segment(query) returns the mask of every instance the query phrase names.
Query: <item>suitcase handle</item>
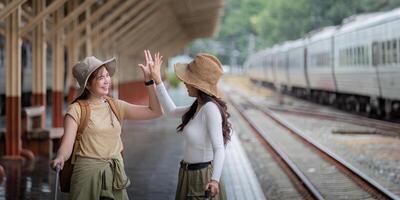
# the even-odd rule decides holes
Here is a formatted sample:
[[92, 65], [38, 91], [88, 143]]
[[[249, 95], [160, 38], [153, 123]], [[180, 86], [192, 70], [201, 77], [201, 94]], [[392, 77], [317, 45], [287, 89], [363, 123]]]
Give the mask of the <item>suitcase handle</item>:
[[61, 168], [60, 164], [57, 164], [55, 169], [56, 171], [56, 178], [54, 186], [54, 200], [57, 200], [58, 195], [59, 183], [59, 174], [61, 170]]

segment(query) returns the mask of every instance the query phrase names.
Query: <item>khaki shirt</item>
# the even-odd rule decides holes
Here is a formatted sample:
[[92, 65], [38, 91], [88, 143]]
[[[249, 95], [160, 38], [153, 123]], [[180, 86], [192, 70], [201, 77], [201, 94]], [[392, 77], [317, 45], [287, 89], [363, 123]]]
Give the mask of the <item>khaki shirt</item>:
[[[89, 104], [91, 114], [88, 122], [87, 126], [82, 134], [80, 142], [80, 148], [77, 150], [76, 155], [92, 158], [107, 159], [115, 158], [119, 156], [123, 148], [121, 137], [121, 125], [107, 102], [97, 103], [98, 104], [90, 103]], [[79, 127], [81, 115], [81, 110], [79, 105], [77, 102], [72, 104], [68, 107], [66, 115], [70, 115], [76, 122]], [[120, 100], [116, 100], [116, 106], [118, 106], [121, 118], [121, 122], [123, 120], [125, 115], [125, 111], [127, 107], [127, 102]], [[109, 117], [111, 112], [112, 119]], [[112, 120], [114, 125], [112, 127]]]

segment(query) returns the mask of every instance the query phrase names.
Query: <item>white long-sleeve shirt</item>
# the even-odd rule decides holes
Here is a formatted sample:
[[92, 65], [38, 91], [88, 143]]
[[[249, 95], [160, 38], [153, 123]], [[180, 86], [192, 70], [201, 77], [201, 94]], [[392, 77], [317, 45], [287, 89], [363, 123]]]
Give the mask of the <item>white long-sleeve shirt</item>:
[[[216, 104], [212, 102], [205, 103], [183, 129], [183, 134], [185, 143], [184, 148], [184, 161], [188, 163], [197, 163], [213, 161], [213, 170], [211, 179], [214, 180], [219, 181], [222, 171], [225, 155], [225, 149], [222, 131], [222, 119], [221, 114]], [[167, 115], [172, 115], [176, 117], [181, 117], [189, 110], [190, 106], [176, 107], [176, 106], [170, 97], [163, 83], [159, 83], [156, 88], [156, 93], [163, 108]]]

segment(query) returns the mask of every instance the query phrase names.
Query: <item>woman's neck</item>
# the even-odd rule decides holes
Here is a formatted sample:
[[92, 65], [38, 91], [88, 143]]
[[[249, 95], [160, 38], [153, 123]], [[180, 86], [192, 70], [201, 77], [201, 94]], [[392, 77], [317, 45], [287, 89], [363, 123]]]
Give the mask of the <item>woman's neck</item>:
[[102, 103], [106, 101], [105, 96], [102, 96], [96, 95], [92, 93], [91, 93], [88, 99], [89, 103], [90, 102], [98, 104], [96, 103]]
[[197, 103], [198, 107], [201, 107], [202, 106], [204, 102], [199, 98], [197, 98]]

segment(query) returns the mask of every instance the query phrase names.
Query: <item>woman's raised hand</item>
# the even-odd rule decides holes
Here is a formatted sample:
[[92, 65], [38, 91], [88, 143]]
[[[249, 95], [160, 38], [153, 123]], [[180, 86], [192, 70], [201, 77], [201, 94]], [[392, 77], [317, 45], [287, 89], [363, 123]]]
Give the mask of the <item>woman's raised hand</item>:
[[139, 68], [140, 66], [144, 74], [145, 80], [147, 81], [151, 79], [153, 79], [157, 84], [161, 82], [161, 73], [160, 69], [163, 61], [162, 60], [162, 55], [161, 57], [159, 53], [156, 53], [154, 56], [154, 60], [149, 50], [144, 50], [145, 57], [146, 63], [145, 65], [142, 64], [138, 64]]
[[145, 65], [141, 64], [138, 64], [138, 65], [142, 70], [144, 75], [145, 81], [149, 81], [151, 78], [151, 66], [154, 66], [154, 62], [149, 50], [144, 50], [145, 60]]
[[151, 78], [158, 84], [162, 81], [161, 76], [161, 66], [163, 61], [162, 60], [162, 55], [161, 57], [159, 52], [155, 54], [154, 65], [150, 66], [151, 72]]

